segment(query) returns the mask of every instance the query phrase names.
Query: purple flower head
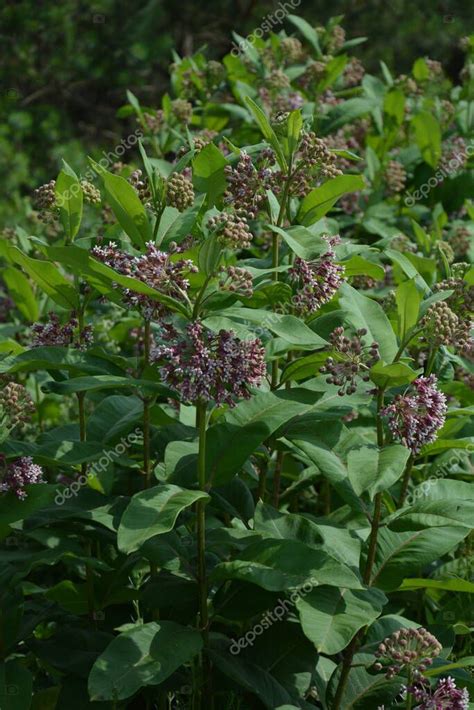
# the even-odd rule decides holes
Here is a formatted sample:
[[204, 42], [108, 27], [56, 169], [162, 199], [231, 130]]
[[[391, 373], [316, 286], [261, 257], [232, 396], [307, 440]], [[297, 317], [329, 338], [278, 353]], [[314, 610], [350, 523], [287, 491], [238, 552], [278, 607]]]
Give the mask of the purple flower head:
[[172, 325], [163, 325], [162, 330], [163, 343], [156, 346], [152, 353], [152, 359], [160, 364], [160, 372], [164, 382], [180, 393], [183, 402], [194, 403], [199, 400], [212, 401], [219, 405], [226, 404], [233, 406], [238, 398], [249, 398], [249, 387], [259, 385], [266, 372], [264, 353], [260, 340], [243, 341], [237, 338], [232, 331], [222, 330], [216, 333], [204, 328], [202, 324], [195, 322], [187, 326], [185, 334], [179, 334]]
[[[147, 250], [145, 254], [136, 257], [121, 251], [117, 248], [115, 243], [111, 243], [104, 247], [94, 247], [92, 251], [93, 256], [121, 274], [135, 278], [166, 295], [182, 301], [186, 300], [189, 287], [189, 281], [186, 275], [197, 270], [192, 261], [183, 259], [176, 261], [172, 261], [169, 254], [158, 250], [152, 242], [148, 242], [146, 246]], [[149, 320], [161, 318], [165, 315], [167, 311], [164, 305], [146, 295], [140, 294], [128, 288], [123, 288], [124, 301], [131, 306], [142, 311], [145, 318]]]
[[72, 345], [77, 348], [82, 349], [92, 344], [93, 337], [91, 327], [87, 326], [80, 331], [78, 321], [75, 317], [71, 317], [65, 324], [61, 324], [58, 315], [53, 312], [48, 313], [48, 323], [44, 324], [38, 323], [34, 324], [31, 329], [32, 335], [31, 347], [56, 346], [66, 347]]
[[405, 394], [396, 396], [392, 402], [381, 411], [381, 415], [388, 417], [388, 425], [393, 437], [409, 448], [413, 454], [417, 454], [423, 446], [434, 441], [438, 431], [444, 424], [447, 408], [445, 395], [437, 389], [437, 378], [433, 375], [427, 377], [420, 377], [413, 381]]
[[12, 491], [20, 500], [24, 500], [27, 496], [25, 489], [25, 485], [32, 484], [45, 483], [41, 467], [33, 463], [31, 457], [22, 457], [8, 464], [7, 464], [4, 474], [0, 483], [0, 491], [5, 492]]
[[456, 687], [456, 682], [450, 677], [440, 679], [434, 689], [432, 689], [424, 683], [418, 683], [412, 687], [408, 688], [408, 692], [412, 694], [418, 703], [415, 710], [467, 710], [469, 706], [469, 695], [467, 689], [461, 689]]
[[296, 312], [301, 315], [309, 315], [319, 310], [322, 306], [330, 301], [337, 291], [344, 279], [344, 267], [334, 262], [336, 256], [333, 247], [338, 243], [339, 237], [333, 237], [328, 240], [329, 249], [319, 259], [309, 262], [297, 257], [293, 266], [289, 271], [290, 280], [296, 285], [297, 291], [293, 299]]

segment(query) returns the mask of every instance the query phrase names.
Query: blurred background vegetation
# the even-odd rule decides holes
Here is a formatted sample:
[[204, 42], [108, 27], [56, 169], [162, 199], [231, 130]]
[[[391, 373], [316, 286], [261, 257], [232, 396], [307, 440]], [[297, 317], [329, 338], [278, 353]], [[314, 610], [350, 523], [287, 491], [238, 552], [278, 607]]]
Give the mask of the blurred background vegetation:
[[[232, 30], [246, 37], [283, 3], [266, 0], [140, 0], [96, 0], [89, 2], [78, 0], [4, 0], [0, 7], [0, 36], [2, 59], [0, 66], [0, 176], [3, 198], [0, 208], [0, 226], [13, 223], [24, 196], [38, 185], [56, 175], [61, 156], [79, 168], [83, 168], [86, 154], [94, 147], [109, 150], [126, 134], [126, 128], [116, 112], [125, 102], [125, 92], [128, 87], [146, 104], [158, 106], [162, 93], [168, 89], [168, 69], [174, 48], [180, 55], [191, 53], [204, 46], [211, 57], [219, 58], [231, 49]], [[464, 58], [458, 46], [459, 38], [472, 30], [470, 3], [465, 0], [426, 1], [396, 0], [301, 0], [295, 11], [314, 25], [324, 23], [332, 16], [341, 14], [348, 38], [365, 36], [368, 40], [356, 48], [355, 53], [364, 63], [368, 71], [378, 74], [380, 59], [399, 73], [408, 71], [416, 57], [427, 56], [442, 61], [446, 71], [455, 83]]]

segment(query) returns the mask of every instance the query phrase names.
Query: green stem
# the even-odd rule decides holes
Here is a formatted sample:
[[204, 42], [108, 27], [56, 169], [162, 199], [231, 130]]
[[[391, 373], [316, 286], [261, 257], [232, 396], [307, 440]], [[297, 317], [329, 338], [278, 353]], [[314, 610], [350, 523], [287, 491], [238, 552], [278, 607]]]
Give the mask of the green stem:
[[[413, 696], [410, 692], [407, 692], [406, 705], [406, 710], [412, 710]], [[412, 685], [413, 681], [413, 676], [411, 671], [408, 672], [407, 681], [407, 685], [408, 689]]]
[[[196, 502], [197, 525], [198, 566], [199, 627], [203, 635], [204, 645], [204, 654], [209, 644], [208, 586], [206, 568], [206, 531], [205, 500], [200, 500]], [[198, 430], [198, 439], [199, 443], [198, 454], [198, 484], [201, 491], [207, 491], [206, 458], [206, 402], [198, 401], [196, 408], [196, 422]], [[211, 669], [205, 654], [201, 664], [202, 677], [201, 682], [202, 693], [201, 698], [201, 707], [210, 709], [213, 705], [211, 686]]]
[[[369, 587], [371, 583], [372, 573], [376, 553], [378, 533], [380, 524], [382, 505], [382, 492], [376, 494], [374, 502], [374, 510], [372, 521], [367, 558], [363, 578], [364, 583]], [[355, 635], [345, 652], [339, 681], [334, 701], [333, 710], [339, 710], [348, 680], [354, 656], [359, 645], [359, 641], [364, 633], [364, 628], [359, 633]], [[384, 441], [383, 425], [380, 413], [384, 403], [384, 388], [379, 388], [377, 394], [377, 411], [376, 415], [377, 431], [377, 443], [379, 448], [383, 447]]]
[[284, 452], [282, 451], [278, 451], [277, 454], [273, 482], [273, 505], [278, 509], [280, 494], [281, 480], [281, 476], [283, 464]]
[[[151, 464], [150, 441], [150, 399], [145, 395], [143, 401], [143, 463], [145, 479], [145, 487], [149, 488], [151, 484]], [[150, 345], [151, 325], [149, 320], [144, 320], [144, 369], [148, 366], [150, 358]]]
[[400, 508], [403, 506], [408, 490], [411, 474], [413, 468], [414, 462], [414, 456], [411, 454], [407, 462], [403, 478], [400, 496], [398, 506]]
[[[279, 281], [279, 274], [277, 269], [279, 265], [280, 257], [280, 239], [279, 235], [274, 233], [272, 236], [272, 266], [274, 270], [272, 278], [275, 283]], [[276, 225], [278, 228], [282, 225], [287, 207], [287, 205], [291, 180], [291, 164], [289, 170], [283, 193]], [[279, 360], [275, 359], [272, 363], [272, 367], [271, 386], [273, 390], [278, 386]]]
[[[79, 422], [80, 441], [85, 443], [86, 439], [86, 425], [85, 402], [85, 392], [78, 392], [77, 395], [78, 404]], [[83, 462], [81, 465], [81, 475], [86, 475], [87, 471], [87, 463]]]

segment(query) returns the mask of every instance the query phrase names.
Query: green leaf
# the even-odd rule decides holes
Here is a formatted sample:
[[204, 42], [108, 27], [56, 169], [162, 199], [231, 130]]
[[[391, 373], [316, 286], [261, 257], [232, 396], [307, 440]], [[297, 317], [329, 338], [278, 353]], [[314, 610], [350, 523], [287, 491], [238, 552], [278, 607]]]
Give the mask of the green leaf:
[[63, 162], [64, 166], [57, 178], [55, 189], [57, 203], [59, 207], [60, 219], [67, 237], [66, 241], [70, 243], [73, 241], [79, 230], [82, 218], [83, 204], [83, 192], [77, 176], [67, 163]]
[[[208, 654], [219, 671], [252, 694], [257, 696], [268, 710], [282, 710], [292, 699], [286, 690], [271, 673], [260, 665], [256, 665], [234, 655], [229, 655], [211, 650]], [[291, 704], [289, 708], [295, 708]]]
[[354, 255], [349, 260], [341, 262], [344, 267], [346, 277], [351, 277], [357, 275], [366, 275], [377, 280], [382, 280], [385, 276], [385, 272], [383, 266], [368, 260], [358, 255]]
[[405, 103], [406, 101], [405, 96], [400, 89], [394, 89], [386, 94], [384, 101], [384, 110], [386, 114], [393, 117], [398, 125], [402, 125], [405, 115]]
[[31, 322], [37, 321], [39, 316], [39, 308], [35, 296], [28, 279], [20, 270], [12, 266], [3, 269], [1, 273], [2, 278], [6, 286], [8, 291], [16, 306], [25, 319]]
[[89, 693], [93, 701], [122, 700], [129, 698], [143, 686], [158, 685], [164, 681], [182, 665], [192, 660], [202, 649], [202, 639], [199, 633], [170, 621], [163, 621], [139, 625], [117, 636], [95, 662], [89, 677]]
[[312, 190], [303, 200], [300, 206], [297, 218], [300, 224], [305, 226], [309, 226], [323, 217], [334, 205], [340, 197], [347, 193], [354, 192], [363, 189], [365, 185], [362, 175], [342, 175], [326, 181], [323, 185]]
[[412, 126], [414, 130], [416, 143], [420, 149], [423, 159], [433, 168], [437, 167], [441, 154], [441, 129], [438, 121], [432, 112], [422, 111], [414, 116], [412, 120]]
[[327, 241], [316, 235], [304, 227], [299, 225], [283, 229], [275, 225], [268, 225], [268, 228], [282, 237], [295, 254], [301, 258], [310, 261], [327, 251], [328, 247]]
[[319, 352], [291, 361], [285, 368], [281, 377], [281, 384], [290, 381], [299, 381], [314, 376], [319, 372], [319, 368], [325, 363], [326, 359], [330, 356], [329, 352]]
[[343, 308], [348, 320], [356, 330], [364, 328], [368, 331], [366, 338], [368, 342], [374, 341], [378, 342], [381, 356], [383, 360], [389, 363], [393, 361], [398, 349], [397, 340], [393, 331], [391, 324], [382, 308], [376, 301], [365, 296], [358, 291], [347, 284], [342, 284], [340, 291], [340, 306]]
[[301, 348], [309, 348], [314, 349], [324, 347], [328, 343], [315, 333], [301, 320], [295, 316], [278, 314], [259, 309], [241, 308], [229, 308], [221, 314], [227, 318], [249, 321], [271, 331], [292, 345]]
[[307, 594], [301, 595], [296, 604], [304, 633], [312, 641], [319, 652], [331, 655], [338, 653], [344, 649], [360, 629], [372, 623], [382, 613], [383, 607], [387, 600], [384, 594], [376, 589], [371, 589], [356, 591], [345, 589], [335, 589], [331, 586], [321, 586], [314, 589]]
[[304, 19], [296, 15], [291, 14], [286, 17], [301, 33], [303, 36], [310, 44], [315, 51], [318, 57], [322, 57], [322, 52], [319, 43], [319, 39], [317, 31]]
[[32, 700], [33, 684], [33, 675], [19, 658], [0, 663], [0, 686], [1, 710], [30, 710]]
[[474, 501], [461, 499], [434, 500], [426, 500], [418, 502], [411, 506], [402, 508], [384, 521], [391, 530], [403, 532], [416, 530], [431, 529], [453, 525], [463, 525], [470, 530], [474, 516]]
[[411, 574], [419, 576], [425, 566], [445, 555], [458, 545], [470, 533], [466, 527], [454, 526], [436, 528], [398, 533], [389, 530], [385, 527], [380, 529], [378, 539], [374, 568], [371, 583], [384, 590], [390, 590], [398, 588], [406, 576]]
[[402, 386], [410, 383], [417, 377], [417, 373], [407, 365], [399, 362], [388, 365], [384, 365], [383, 361], [379, 361], [371, 368], [370, 375], [372, 381], [379, 387], [384, 389]]
[[214, 143], [208, 143], [195, 157], [192, 162], [193, 168], [193, 183], [197, 191], [206, 194], [209, 208], [213, 206], [226, 189], [227, 183], [224, 169], [228, 162]]
[[[205, 195], [196, 197], [194, 204], [183, 212], [180, 212], [174, 208], [170, 207], [166, 207], [162, 216], [159, 227], [157, 238], [157, 244], [165, 248], [172, 242], [180, 243], [188, 236], [195, 224], [205, 200]], [[167, 222], [164, 218], [166, 213], [174, 217]]]
[[378, 492], [389, 489], [402, 475], [410, 454], [410, 450], [399, 444], [394, 444], [379, 450], [377, 448], [368, 446], [349, 450], [347, 463], [349, 479], [355, 492], [359, 495], [365, 491], [369, 493], [371, 500]]
[[421, 300], [421, 296], [418, 290], [415, 282], [415, 278], [402, 282], [397, 288], [395, 294], [398, 315], [399, 329], [399, 337], [403, 342], [408, 332], [417, 324], [419, 311]]
[[129, 182], [121, 176], [115, 175], [107, 171], [100, 172], [102, 178], [107, 199], [114, 214], [123, 230], [130, 238], [135, 247], [139, 248], [143, 248], [147, 241], [151, 240], [151, 229], [145, 209], [138, 196], [135, 190]]
[[316, 550], [300, 542], [293, 540], [264, 540], [250, 545], [239, 558], [229, 562], [222, 562], [215, 567], [212, 576], [217, 581], [232, 579], [253, 583], [269, 591], [281, 591], [298, 588], [307, 583], [315, 585], [325, 584], [337, 587], [361, 588], [360, 580], [352, 570], [322, 550]]
[[244, 100], [255, 119], [264, 137], [273, 148], [277, 157], [280, 168], [286, 172], [287, 170], [287, 164], [280, 143], [263, 110], [247, 95]]
[[201, 491], [186, 490], [172, 484], [168, 484], [143, 491], [134, 495], [123, 515], [118, 532], [118, 548], [124, 552], [131, 552], [137, 550], [145, 541], [154, 536], [168, 532], [172, 530], [180, 513], [186, 508], [192, 505], [199, 500], [209, 500], [209, 495]]
[[67, 310], [71, 310], [77, 308], [79, 304], [79, 298], [74, 287], [70, 283], [51, 262], [32, 258], [23, 253], [16, 247], [10, 247], [8, 251], [8, 256], [16, 263], [20, 265], [33, 280], [38, 284], [41, 289], [59, 305]]
[[45, 383], [42, 387], [43, 392], [53, 392], [61, 394], [73, 394], [79, 392], [89, 392], [126, 387], [134, 389], [138, 387], [151, 391], [164, 392], [163, 385], [159, 383], [148, 380], [140, 380], [129, 377], [124, 377], [109, 375], [95, 375], [91, 376], [75, 377], [67, 380], [59, 381], [52, 380]]
[[432, 579], [418, 578], [408, 578], [404, 580], [398, 589], [403, 590], [432, 589], [438, 590], [474, 594], [474, 583], [464, 579], [460, 578]]
[[296, 150], [299, 144], [300, 136], [303, 125], [303, 119], [301, 114], [301, 110], [296, 110], [291, 112], [288, 118], [287, 123], [288, 154], [289, 160]]
[[385, 254], [394, 262], [400, 266], [400, 267], [409, 279], [414, 279], [416, 283], [423, 293], [426, 293], [430, 291], [429, 287], [425, 280], [411, 261], [403, 254], [394, 250], [386, 249]]

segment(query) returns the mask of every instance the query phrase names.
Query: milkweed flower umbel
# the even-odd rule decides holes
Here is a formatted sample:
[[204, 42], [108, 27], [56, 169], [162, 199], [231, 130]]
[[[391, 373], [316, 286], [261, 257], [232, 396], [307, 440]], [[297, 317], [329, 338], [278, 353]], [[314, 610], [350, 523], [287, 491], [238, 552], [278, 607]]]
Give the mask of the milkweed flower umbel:
[[33, 484], [46, 483], [43, 477], [43, 472], [41, 467], [33, 462], [32, 457], [22, 457], [12, 462], [7, 464], [4, 474], [0, 483], [0, 491], [5, 492], [12, 491], [21, 500], [27, 499], [27, 493], [24, 487], [29, 484]]
[[309, 262], [297, 257], [289, 273], [290, 280], [296, 285], [297, 291], [293, 298], [293, 302], [296, 312], [301, 315], [309, 315], [319, 310], [324, 304], [328, 303], [338, 290], [344, 279], [344, 267], [335, 262], [335, 253], [333, 248], [339, 241], [339, 237], [333, 237], [328, 240], [329, 248], [319, 259]]
[[[198, 271], [192, 261], [187, 259], [172, 261], [169, 254], [159, 250], [151, 241], [146, 244], [146, 253], [139, 256], [134, 256], [118, 249], [116, 243], [112, 242], [104, 247], [95, 246], [91, 252], [94, 257], [119, 273], [123, 275], [135, 278], [166, 295], [181, 301], [186, 300], [189, 287], [188, 273]], [[141, 310], [145, 318], [149, 320], [162, 317], [167, 314], [167, 307], [150, 297], [127, 288], [123, 289], [124, 300], [130, 305]]]
[[224, 330], [215, 333], [207, 329], [198, 321], [187, 326], [184, 334], [179, 334], [172, 325], [167, 324], [162, 327], [162, 344], [158, 344], [152, 351], [152, 359], [159, 364], [163, 382], [180, 393], [183, 402], [212, 401], [219, 405], [226, 404], [233, 406], [238, 399], [250, 397], [249, 387], [259, 385], [266, 372], [264, 349], [259, 339], [244, 341], [237, 338], [233, 332]]
[[439, 679], [434, 690], [422, 685], [408, 688], [408, 692], [412, 694], [416, 702], [421, 703], [416, 706], [415, 710], [468, 710], [469, 706], [469, 694], [466, 688], [462, 689], [456, 687], [456, 682], [450, 677]]
[[447, 408], [445, 395], [437, 389], [437, 377], [433, 375], [426, 377], [420, 377], [412, 382], [409, 390], [404, 395], [397, 395], [390, 404], [381, 410], [380, 414], [388, 418], [388, 426], [394, 438], [404, 444], [415, 454], [419, 453], [423, 446], [432, 442], [436, 439], [437, 432], [444, 425]]
[[385, 670], [385, 675], [389, 679], [400, 673], [404, 669], [408, 672], [418, 675], [427, 669], [432, 663], [434, 658], [440, 654], [442, 646], [436, 638], [424, 628], [402, 628], [396, 631], [380, 643], [375, 655], [378, 660], [374, 667], [378, 671]]

